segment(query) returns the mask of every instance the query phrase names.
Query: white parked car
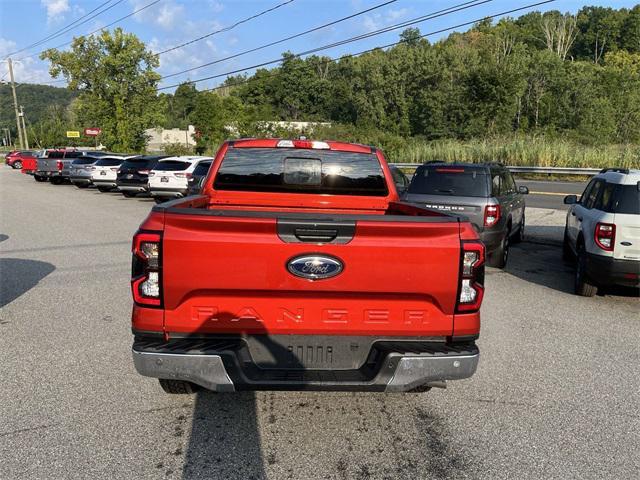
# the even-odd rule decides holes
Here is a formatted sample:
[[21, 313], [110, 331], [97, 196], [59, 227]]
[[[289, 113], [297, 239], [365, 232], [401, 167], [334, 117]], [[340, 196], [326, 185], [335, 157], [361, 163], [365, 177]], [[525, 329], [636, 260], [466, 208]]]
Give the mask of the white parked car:
[[117, 188], [116, 182], [117, 178], [117, 173], [120, 166], [128, 157], [107, 156], [101, 158], [92, 165], [91, 174], [91, 182], [97, 187], [100, 192], [107, 192]]
[[564, 203], [571, 205], [567, 214], [563, 251], [565, 258], [576, 259], [575, 292], [583, 297], [596, 295], [598, 286], [619, 285], [640, 288], [640, 170], [610, 168], [603, 170], [590, 181], [579, 200], [576, 195], [565, 196]]
[[160, 160], [149, 174], [149, 189], [151, 194], [155, 199], [157, 204], [171, 199], [185, 197], [189, 189], [188, 182], [198, 164], [205, 161], [212, 161], [213, 157], [195, 156], [182, 156], [178, 157], [170, 157]]

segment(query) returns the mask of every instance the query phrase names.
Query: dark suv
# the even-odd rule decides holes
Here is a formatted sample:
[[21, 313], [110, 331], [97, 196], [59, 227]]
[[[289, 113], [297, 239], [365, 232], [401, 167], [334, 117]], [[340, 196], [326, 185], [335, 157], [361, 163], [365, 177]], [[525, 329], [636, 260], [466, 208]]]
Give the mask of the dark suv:
[[510, 241], [517, 242], [523, 240], [525, 224], [525, 203], [523, 195], [529, 192], [528, 188], [523, 186], [517, 187], [510, 171], [499, 163], [476, 164], [458, 163], [430, 162], [417, 168], [402, 199], [435, 210], [445, 211], [467, 217], [477, 230], [486, 247], [489, 258], [489, 265], [499, 268], [505, 268], [508, 258]]
[[120, 167], [117, 174], [116, 186], [122, 192], [125, 197], [133, 197], [140, 193], [145, 193], [149, 191], [148, 180], [149, 173], [157, 164], [160, 159], [167, 158], [167, 156], [147, 155], [127, 159]]

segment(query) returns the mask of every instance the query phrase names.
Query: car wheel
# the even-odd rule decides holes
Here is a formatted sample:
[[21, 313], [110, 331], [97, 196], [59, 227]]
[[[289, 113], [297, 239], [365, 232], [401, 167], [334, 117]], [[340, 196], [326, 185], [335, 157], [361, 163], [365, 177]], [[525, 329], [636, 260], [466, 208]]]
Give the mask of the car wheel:
[[47, 178], [46, 177], [42, 177], [38, 175], [34, 175], [34, 180], [37, 182], [46, 182], [47, 180]]
[[53, 185], [58, 185], [62, 184], [63, 180], [61, 177], [52, 177], [51, 176], [50, 181]]
[[567, 230], [567, 228], [565, 225], [564, 235], [563, 239], [562, 256], [563, 260], [570, 262], [575, 260], [573, 253], [570, 246], [570, 243]]
[[136, 196], [137, 194], [137, 192], [129, 191], [122, 191], [123, 195], [127, 198], [132, 198]]
[[194, 393], [201, 388], [197, 385], [187, 381], [166, 379], [159, 379], [160, 385], [165, 392], [171, 394], [190, 394]]
[[156, 204], [160, 204], [166, 202], [167, 200], [165, 198], [161, 197], [154, 197], [154, 200]]
[[505, 268], [508, 260], [510, 241], [510, 227], [506, 233], [499, 247], [491, 254], [489, 262], [488, 261], [489, 266], [501, 269]]
[[512, 239], [513, 243], [520, 243], [524, 241], [525, 229], [525, 218], [524, 213], [519, 224], [518, 230], [516, 234]]
[[81, 189], [84, 189], [89, 187], [89, 184], [85, 183], [79, 183], [75, 184], [75, 186]]
[[14, 162], [12, 166], [13, 169], [21, 169], [22, 167], [22, 162], [18, 160]]
[[97, 188], [101, 193], [105, 193], [111, 191], [111, 189], [110, 187], [98, 186]]
[[583, 245], [579, 245], [578, 248], [575, 277], [575, 294], [586, 297], [593, 297], [597, 292], [597, 287], [589, 282], [586, 273], [587, 256]]

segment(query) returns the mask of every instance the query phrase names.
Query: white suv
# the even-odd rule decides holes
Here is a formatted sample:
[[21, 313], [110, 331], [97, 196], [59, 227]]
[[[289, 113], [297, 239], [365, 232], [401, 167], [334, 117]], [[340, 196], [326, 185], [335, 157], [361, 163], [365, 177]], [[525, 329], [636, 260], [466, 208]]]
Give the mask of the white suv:
[[579, 200], [576, 195], [565, 196], [564, 203], [570, 205], [567, 215], [564, 237], [563, 254], [566, 259], [576, 259], [575, 289], [577, 295], [588, 296], [596, 295], [598, 286], [619, 285], [640, 288], [640, 170], [611, 168], [603, 170], [590, 181]]
[[156, 203], [160, 203], [173, 198], [179, 198], [187, 195], [188, 189], [188, 181], [191, 177], [197, 165], [204, 161], [212, 161], [213, 157], [193, 156], [181, 156], [161, 159], [149, 174], [149, 189], [151, 194], [155, 199]]
[[118, 169], [127, 157], [119, 156], [104, 156], [99, 159], [90, 167], [91, 175], [91, 181], [97, 188], [101, 192], [107, 192], [116, 189], [116, 182]]

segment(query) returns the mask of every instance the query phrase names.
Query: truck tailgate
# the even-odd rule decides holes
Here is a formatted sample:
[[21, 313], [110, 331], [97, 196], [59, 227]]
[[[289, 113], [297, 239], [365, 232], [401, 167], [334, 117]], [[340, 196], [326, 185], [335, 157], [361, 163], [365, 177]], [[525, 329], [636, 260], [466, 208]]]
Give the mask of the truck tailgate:
[[[355, 232], [348, 243], [289, 243], [278, 235], [278, 217], [296, 214], [261, 214], [236, 216], [232, 212], [197, 215], [173, 213], [166, 211], [162, 245], [165, 328], [167, 332], [304, 334], [347, 335], [451, 335], [459, 270], [460, 249], [459, 224], [454, 220], [436, 222], [404, 217], [402, 221], [390, 221], [382, 215], [379, 220], [366, 219], [355, 221]], [[286, 269], [291, 257], [309, 253], [336, 256], [344, 265], [343, 271], [335, 277], [313, 281], [295, 276]], [[319, 223], [327, 220], [318, 216]]]

